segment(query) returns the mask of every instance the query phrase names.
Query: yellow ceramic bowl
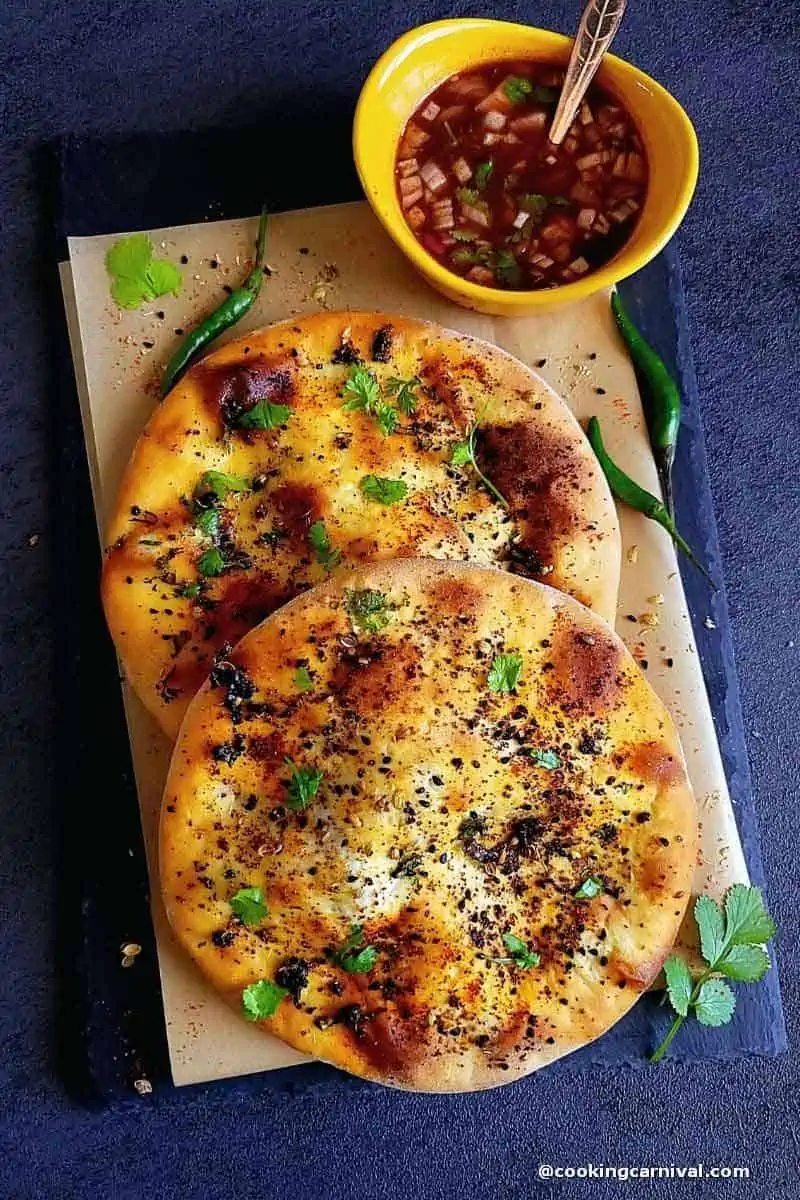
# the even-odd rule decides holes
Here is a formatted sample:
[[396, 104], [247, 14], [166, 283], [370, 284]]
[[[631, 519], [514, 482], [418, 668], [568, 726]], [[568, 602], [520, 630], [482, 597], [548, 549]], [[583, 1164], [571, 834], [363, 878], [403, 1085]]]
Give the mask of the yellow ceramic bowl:
[[422, 99], [453, 74], [484, 62], [524, 58], [566, 62], [572, 40], [551, 31], [486, 19], [456, 19], [426, 24], [405, 34], [384, 53], [367, 78], [359, 98], [354, 123], [354, 152], [356, 165], [366, 196], [386, 230], [428, 282], [450, 299], [466, 307], [496, 315], [514, 315], [550, 309], [579, 300], [634, 273], [655, 257], [676, 231], [692, 197], [698, 173], [698, 147], [694, 129], [685, 111], [664, 88], [633, 66], [614, 56], [607, 56], [597, 76], [601, 86], [618, 97], [635, 120], [646, 149], [650, 174], [647, 198], [632, 236], [618, 254], [601, 268], [575, 282], [539, 291], [507, 291], [478, 285], [449, 272], [428, 253], [409, 229], [398, 201], [394, 178], [395, 152], [406, 123]]

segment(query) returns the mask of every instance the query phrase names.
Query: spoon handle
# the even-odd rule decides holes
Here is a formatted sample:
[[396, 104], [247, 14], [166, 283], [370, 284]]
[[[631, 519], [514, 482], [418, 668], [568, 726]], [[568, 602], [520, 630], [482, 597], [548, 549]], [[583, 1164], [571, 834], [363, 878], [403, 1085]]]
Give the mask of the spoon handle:
[[549, 142], [558, 145], [563, 141], [581, 102], [604, 56], [615, 37], [625, 10], [626, 0], [589, 0], [582, 17], [570, 56], [565, 79], [549, 134]]

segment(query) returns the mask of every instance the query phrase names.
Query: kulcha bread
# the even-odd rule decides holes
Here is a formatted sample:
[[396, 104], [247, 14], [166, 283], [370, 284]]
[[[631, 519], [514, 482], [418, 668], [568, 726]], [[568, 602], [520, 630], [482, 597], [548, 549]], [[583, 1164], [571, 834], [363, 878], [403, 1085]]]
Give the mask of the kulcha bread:
[[[102, 586], [105, 612], [128, 679], [169, 736], [175, 736], [188, 703], [210, 670], [215, 655], [296, 594], [361, 561], [419, 555], [499, 565], [568, 592], [612, 621], [620, 571], [620, 535], [612, 497], [584, 435], [565, 404], [538, 376], [495, 347], [423, 322], [373, 313], [324, 313], [250, 333], [216, 351], [190, 370], [153, 414], [132, 456], [108, 531]], [[481, 482], [463, 444], [477, 421], [475, 460], [509, 507]]]
[[409, 559], [361, 566], [302, 595], [264, 621], [216, 663], [190, 707], [176, 746], [163, 800], [160, 839], [161, 882], [167, 911], [177, 939], [220, 993], [248, 1017], [304, 1052], [381, 1083], [428, 1091], [468, 1091], [508, 1082], [592, 1041], [617, 1021], [655, 979], [675, 937], [688, 900], [696, 855], [696, 814], [678, 739], [669, 715], [616, 634], [591, 611], [556, 590], [490, 567]]

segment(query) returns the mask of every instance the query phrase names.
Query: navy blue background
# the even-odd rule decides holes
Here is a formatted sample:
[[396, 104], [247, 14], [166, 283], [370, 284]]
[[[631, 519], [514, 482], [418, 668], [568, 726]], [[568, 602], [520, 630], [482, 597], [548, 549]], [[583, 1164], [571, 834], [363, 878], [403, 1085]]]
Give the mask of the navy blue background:
[[[295, 1098], [235, 1086], [224, 1093], [198, 1087], [89, 1114], [68, 1099], [55, 1073], [56, 927], [53, 878], [58, 860], [60, 781], [54, 769], [56, 717], [52, 604], [63, 584], [55, 540], [69, 498], [59, 494], [49, 469], [54, 405], [48, 369], [54, 329], [48, 321], [41, 145], [57, 134], [260, 124], [264, 140], [253, 152], [270, 155], [270, 124], [298, 107], [317, 113], [323, 141], [329, 114], [346, 112], [370, 63], [389, 40], [414, 21], [476, 10], [467, 6], [348, 3], [252, 5], [177, 1], [170, 6], [143, 1], [65, 6], [23, 3], [6, 15], [0, 88], [5, 136], [0, 171], [3, 212], [0, 546], [4, 568], [0, 710], [3, 716], [1, 899], [4, 935], [0, 1196], [45, 1196], [273, 1196], [388, 1197], [402, 1190], [426, 1197], [531, 1195], [538, 1162], [706, 1162], [750, 1165], [760, 1196], [797, 1194], [796, 1060], [790, 1059], [543, 1076], [496, 1093], [457, 1099], [405, 1097], [371, 1089], [317, 1089]], [[682, 98], [698, 127], [704, 159], [698, 196], [681, 233], [684, 273], [771, 904], [784, 933], [782, 982], [792, 1036], [796, 1029], [797, 985], [792, 959], [796, 915], [797, 642], [798, 415], [791, 370], [798, 332], [796, 203], [792, 197], [798, 105], [794, 89], [799, 25], [790, 3], [739, 2], [674, 5], [632, 2], [618, 47]], [[578, 16], [570, 3], [495, 5], [490, 12], [569, 30]], [[757, 1194], [753, 1184], [680, 1184], [686, 1195]], [[587, 1184], [551, 1186], [569, 1197], [589, 1194]], [[642, 1195], [664, 1196], [680, 1186], [640, 1185]], [[593, 1184], [591, 1195], [621, 1195], [620, 1185]]]

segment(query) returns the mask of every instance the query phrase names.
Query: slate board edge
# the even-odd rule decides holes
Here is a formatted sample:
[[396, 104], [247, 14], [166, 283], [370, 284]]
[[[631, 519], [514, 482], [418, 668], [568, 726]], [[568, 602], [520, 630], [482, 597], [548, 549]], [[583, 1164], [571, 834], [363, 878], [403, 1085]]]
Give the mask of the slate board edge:
[[[73, 914], [80, 932], [78, 961], [86, 975], [85, 1040], [89, 1069], [78, 1090], [87, 1103], [130, 1097], [133, 1077], [165, 1079], [166, 1051], [152, 933], [140, 965], [127, 973], [136, 1002], [108, 995], [110, 979], [97, 963], [98, 909], [103, 903], [89, 862], [71, 866], [73, 906], [80, 895], [79, 911]], [[96, 197], [94, 212], [82, 186], [79, 216], [75, 219], [74, 187], [99, 152], [107, 159], [132, 158], [141, 169], [143, 148], [163, 164], [176, 144], [221, 139], [217, 133], [112, 139], [63, 139], [57, 146], [61, 191], [54, 254], [63, 256], [65, 236], [247, 215], [259, 207], [251, 191], [228, 201], [224, 210], [194, 189], [189, 213], [182, 197], [170, 197], [162, 211], [153, 211], [153, 190], [148, 188], [138, 197], [111, 171], [112, 188]], [[677, 363], [690, 421], [679, 452], [678, 478], [689, 472], [691, 494], [701, 502], [687, 505], [687, 492], [678, 494], [679, 517], [686, 531], [719, 568], [719, 556], [677, 253], [673, 244], [656, 262], [624, 285], [625, 297], [646, 333], [658, 345], [668, 362]], [[750, 800], [749, 774], [724, 590], [716, 597], [717, 653], [707, 643], [697, 609], [697, 582], [682, 572], [693, 612], [693, 620], [706, 674], [746, 856], [754, 882], [763, 883], [757, 828]], [[725, 1050], [719, 1044], [720, 1031], [687, 1037], [676, 1049], [671, 1061], [702, 1059], [718, 1061], [780, 1053], [786, 1048], [785, 1030], [775, 970], [759, 987], [740, 991], [740, 1026], [727, 1027]], [[647, 999], [611, 1034], [549, 1070], [570, 1071], [591, 1067], [645, 1066], [640, 1031], [632, 1039], [624, 1033], [629, 1024], [652, 1026]], [[130, 870], [137, 881], [130, 898], [137, 908], [131, 924], [150, 929], [145, 864], [121, 701], [112, 723], [120, 725], [124, 747], [116, 737], [116, 767], [122, 791], [126, 785], [135, 812], [135, 829], [123, 822]], [[59, 353], [61, 401], [69, 435], [60, 442], [61, 467], [75, 492], [88, 494], [88, 479], [69, 352], [62, 318]], [[368, 1087], [319, 1064], [193, 1087], [264, 1087], [297, 1095], [327, 1080], [349, 1087]], [[110, 652], [95, 591], [79, 607], [93, 609], [95, 655], [78, 655], [80, 667], [90, 663], [108, 678]], [[330, 195], [313, 197], [312, 204], [357, 198], [351, 170]], [[613, 1042], [636, 1042], [635, 1058], [610, 1055]], [[92, 554], [91, 546], [82, 546], [81, 553], [70, 557], [67, 538], [63, 551], [65, 566]], [[753, 1045], [740, 1044], [744, 1028], [758, 1031]], [[74, 761], [75, 737], [67, 737], [67, 762]], [[276, 204], [276, 208], [301, 206], [295, 195], [289, 204]], [[94, 539], [94, 521], [81, 523]], [[100, 924], [108, 951], [108, 931]], [[661, 303], [653, 306], [654, 287]], [[146, 210], [137, 218], [137, 203]], [[95, 539], [94, 559], [100, 561]], [[111, 990], [118, 991], [121, 974]]]

